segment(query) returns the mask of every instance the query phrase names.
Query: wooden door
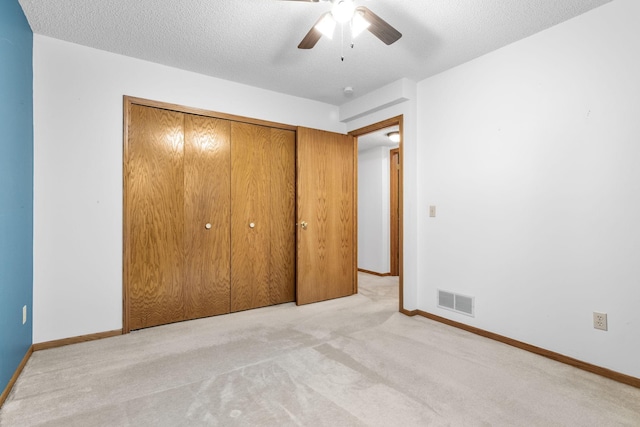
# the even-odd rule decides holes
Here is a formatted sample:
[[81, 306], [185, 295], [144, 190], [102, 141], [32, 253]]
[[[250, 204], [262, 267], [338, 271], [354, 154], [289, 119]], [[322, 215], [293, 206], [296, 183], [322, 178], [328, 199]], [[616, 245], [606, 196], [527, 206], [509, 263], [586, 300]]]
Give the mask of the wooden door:
[[295, 213], [295, 152], [296, 136], [294, 131], [277, 129], [271, 129], [271, 136], [269, 153], [270, 177], [270, 224], [271, 228], [270, 239], [270, 275], [269, 282], [270, 304], [277, 304], [295, 301], [295, 246], [296, 242]]
[[184, 319], [192, 319], [226, 313], [230, 311], [230, 234], [229, 230], [230, 212], [230, 121], [215, 118], [185, 114], [184, 121], [185, 142], [184, 147], [184, 271], [183, 280], [185, 303]]
[[124, 331], [291, 301], [295, 300], [295, 131], [257, 125], [169, 110], [158, 104], [149, 106], [126, 102], [124, 170]]
[[399, 221], [400, 217], [399, 212], [399, 176], [400, 172], [399, 149], [390, 149], [390, 276], [399, 276]]
[[269, 305], [269, 267], [270, 263], [269, 254], [270, 220], [268, 214], [270, 197], [269, 152], [270, 129], [267, 127], [244, 123], [234, 122], [232, 126], [231, 177], [231, 228], [232, 242], [231, 265], [232, 273], [231, 312]]
[[351, 136], [299, 127], [297, 137], [297, 216], [298, 220], [297, 257], [297, 304], [305, 304], [350, 295], [356, 292], [356, 254], [355, 157], [355, 138]]
[[184, 153], [183, 114], [156, 108], [131, 105], [129, 113], [128, 137], [125, 149], [124, 198], [124, 272], [127, 289], [128, 303], [125, 309], [128, 313], [128, 329], [138, 329], [182, 320], [184, 316], [183, 260], [184, 194]]
[[125, 279], [125, 330], [137, 329], [229, 312], [230, 276], [230, 241], [229, 228], [230, 206], [230, 125], [227, 121], [156, 108], [131, 104], [129, 113], [127, 143], [125, 147], [125, 213], [124, 263]]
[[295, 132], [244, 123], [234, 122], [232, 126], [231, 189], [232, 216], [231, 223], [232, 248], [231, 261], [231, 312], [292, 301], [295, 297]]

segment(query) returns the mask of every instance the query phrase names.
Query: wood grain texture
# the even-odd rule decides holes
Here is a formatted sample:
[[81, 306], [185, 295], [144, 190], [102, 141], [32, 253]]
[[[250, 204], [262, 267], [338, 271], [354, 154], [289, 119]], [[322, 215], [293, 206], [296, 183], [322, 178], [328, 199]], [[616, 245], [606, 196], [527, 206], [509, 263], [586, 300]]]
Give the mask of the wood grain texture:
[[[402, 125], [403, 117], [404, 116], [400, 115], [367, 126], [350, 131], [349, 135], [357, 137], [371, 133], [380, 130], [393, 126], [400, 126], [402, 136]], [[400, 143], [402, 145], [402, 137]]]
[[[230, 121], [186, 114], [184, 124], [185, 139], [184, 158], [185, 177], [184, 208], [185, 215], [184, 230], [184, 275], [185, 319], [190, 319], [228, 313], [230, 308]], [[207, 229], [205, 224], [210, 224], [211, 228]]]
[[404, 120], [403, 116], [397, 117], [401, 139], [399, 145], [399, 189], [398, 193], [399, 213], [399, 276], [399, 308], [404, 308], [404, 228], [404, 158]]
[[393, 44], [402, 37], [402, 34], [396, 29], [369, 9], [366, 7], [362, 6], [355, 9], [360, 13], [362, 13], [365, 20], [371, 24], [366, 29], [387, 45]]
[[292, 301], [295, 296], [295, 127], [248, 119], [251, 123], [237, 123], [238, 117], [129, 97], [125, 97], [124, 150], [124, 193], [123, 332], [156, 325]]
[[130, 304], [129, 279], [131, 265], [129, 258], [131, 242], [130, 241], [130, 228], [127, 217], [128, 215], [128, 189], [129, 185], [128, 180], [132, 178], [128, 175], [129, 165], [128, 167], [129, 151], [129, 129], [132, 119], [132, 111], [133, 105], [129, 97], [123, 96], [123, 110], [124, 114], [123, 123], [123, 219], [122, 227], [123, 239], [123, 260], [122, 283], [122, 294], [123, 298], [122, 305], [122, 326], [123, 333], [130, 333]]
[[[232, 237], [231, 252], [231, 312], [270, 305], [269, 278], [270, 220], [269, 216], [270, 198], [269, 150], [270, 128], [250, 124], [234, 122], [231, 126], [232, 143], [231, 152], [231, 233]], [[254, 227], [249, 227], [252, 222]]]
[[269, 153], [270, 159], [270, 224], [271, 228], [270, 239], [270, 304], [277, 304], [295, 301], [295, 156], [295, 132], [275, 129], [271, 129], [271, 137]]
[[184, 178], [183, 159], [184, 139], [183, 130], [184, 114], [155, 108], [132, 105], [130, 109], [124, 176], [124, 217], [125, 241], [124, 258], [128, 295], [129, 329], [138, 329], [182, 320], [184, 311], [182, 279], [183, 263], [183, 226], [184, 222], [183, 187]]
[[241, 116], [197, 108], [141, 98], [128, 96], [124, 96], [124, 100], [125, 104], [132, 104], [151, 107], [202, 116], [223, 119], [231, 121], [254, 124], [268, 127], [295, 131], [297, 128], [296, 126]]
[[358, 294], [358, 287], [359, 281], [357, 268], [358, 258], [358, 190], [358, 147], [357, 138], [350, 136], [353, 154], [352, 156], [353, 172], [353, 200], [352, 219], [353, 223], [352, 230], [352, 237], [353, 247], [352, 254], [354, 266], [353, 270], [353, 294]]
[[393, 276], [399, 276], [399, 187], [399, 176], [400, 172], [399, 153], [399, 149], [392, 149], [390, 152], [390, 274]]
[[297, 136], [297, 209], [298, 223], [304, 221], [308, 223], [307, 230], [298, 230], [297, 247], [297, 304], [305, 304], [350, 295], [356, 291], [354, 279], [356, 275], [354, 229], [355, 200], [354, 137], [305, 128], [299, 128]]
[[298, 46], [299, 49], [310, 49], [314, 47], [321, 38], [322, 34], [316, 27], [325, 17], [326, 13], [321, 16], [311, 28], [301, 41]]

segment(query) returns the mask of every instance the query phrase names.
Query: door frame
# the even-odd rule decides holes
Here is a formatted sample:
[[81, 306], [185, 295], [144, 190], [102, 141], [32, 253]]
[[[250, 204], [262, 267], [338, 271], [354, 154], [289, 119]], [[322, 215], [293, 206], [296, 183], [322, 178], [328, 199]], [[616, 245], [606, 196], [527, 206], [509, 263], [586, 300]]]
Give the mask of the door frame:
[[403, 272], [404, 268], [403, 255], [403, 221], [404, 217], [403, 208], [403, 200], [404, 196], [403, 185], [403, 167], [404, 163], [403, 158], [403, 115], [399, 115], [349, 132], [348, 134], [357, 138], [364, 135], [393, 126], [398, 126], [400, 135], [399, 149], [399, 189], [398, 193], [399, 215], [398, 235], [399, 263], [398, 267], [399, 283], [399, 311], [402, 312], [403, 308]]
[[[389, 230], [390, 248], [390, 276], [399, 276], [399, 223], [400, 219], [399, 200], [400, 153], [399, 147], [390, 150], [389, 162], [390, 178], [389, 199], [390, 197], [390, 226]], [[397, 153], [397, 159], [395, 159]]]

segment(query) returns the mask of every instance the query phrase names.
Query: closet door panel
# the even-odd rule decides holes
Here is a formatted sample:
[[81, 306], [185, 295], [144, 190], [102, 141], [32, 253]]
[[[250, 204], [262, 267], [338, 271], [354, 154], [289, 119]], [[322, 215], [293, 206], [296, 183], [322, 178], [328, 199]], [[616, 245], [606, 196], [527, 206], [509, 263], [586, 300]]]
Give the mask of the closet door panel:
[[269, 237], [270, 231], [269, 214], [270, 186], [268, 146], [270, 137], [270, 128], [245, 123], [233, 122], [231, 126], [232, 143], [231, 150], [231, 232], [232, 239], [231, 270], [231, 311], [237, 311], [269, 305]]
[[128, 142], [125, 148], [124, 204], [125, 228], [125, 273], [128, 290], [129, 329], [138, 329], [182, 320], [184, 311], [182, 278], [183, 264], [183, 223], [184, 219], [183, 190], [183, 114], [161, 109], [131, 105], [128, 132]]
[[185, 145], [184, 152], [185, 182], [184, 202], [185, 220], [184, 225], [185, 247], [184, 251], [185, 267], [184, 272], [185, 318], [190, 319], [228, 313], [230, 306], [230, 121], [187, 114], [185, 118]]
[[356, 292], [356, 280], [357, 270], [355, 253], [356, 247], [355, 205], [357, 201], [355, 179], [355, 140], [352, 136], [299, 127], [297, 137], [297, 216], [299, 224], [306, 223], [305, 227], [298, 227], [297, 244], [297, 274], [296, 295], [298, 304], [305, 304], [350, 295]]
[[270, 216], [271, 220], [270, 259], [270, 304], [276, 304], [295, 301], [295, 295], [295, 139], [295, 131], [272, 129], [269, 153], [270, 158], [271, 196]]

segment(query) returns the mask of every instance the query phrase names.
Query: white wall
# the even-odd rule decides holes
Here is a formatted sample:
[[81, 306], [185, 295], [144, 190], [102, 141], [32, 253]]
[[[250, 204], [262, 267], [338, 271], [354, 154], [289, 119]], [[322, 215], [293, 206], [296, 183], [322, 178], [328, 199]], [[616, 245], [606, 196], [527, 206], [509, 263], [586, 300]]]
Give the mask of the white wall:
[[390, 170], [390, 148], [385, 146], [372, 148], [358, 153], [358, 268], [380, 273], [388, 273], [390, 269]]
[[[418, 238], [418, 304], [420, 309], [640, 378], [640, 171], [640, 25], [640, 3], [634, 0], [617, 0], [567, 22], [418, 84], [418, 163]], [[476, 296], [475, 319], [436, 308], [436, 288]], [[592, 329], [592, 311], [608, 312], [609, 332]], [[428, 205], [437, 205], [437, 218], [428, 218]]]
[[277, 122], [346, 133], [346, 126], [338, 121], [338, 107], [255, 88], [80, 46], [42, 36], [34, 35], [34, 320], [33, 339], [35, 343], [122, 328], [122, 150], [123, 94]]

